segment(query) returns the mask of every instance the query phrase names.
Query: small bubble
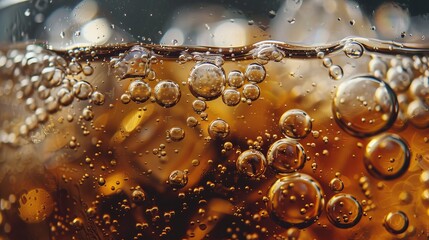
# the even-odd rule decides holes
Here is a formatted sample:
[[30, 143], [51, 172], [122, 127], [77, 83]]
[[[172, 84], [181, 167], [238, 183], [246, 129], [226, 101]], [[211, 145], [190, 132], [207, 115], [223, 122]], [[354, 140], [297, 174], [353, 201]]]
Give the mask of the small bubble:
[[145, 82], [139, 79], [132, 81], [130, 85], [129, 84], [128, 92], [129, 90], [131, 100], [137, 103], [143, 103], [149, 99], [151, 95], [151, 89], [149, 85]]
[[232, 70], [228, 75], [228, 82], [229, 86], [237, 88], [239, 88], [243, 86], [245, 78], [243, 73], [237, 70]]
[[267, 161], [264, 155], [259, 151], [252, 149], [245, 151], [241, 153], [236, 161], [236, 166], [238, 171], [245, 174], [249, 177], [252, 178], [256, 178], [260, 176], [265, 172], [267, 165]]
[[120, 99], [123, 104], [128, 104], [131, 100], [131, 96], [127, 93], [125, 93], [121, 95]]
[[347, 42], [344, 46], [343, 50], [346, 56], [350, 58], [355, 59], [360, 58], [363, 54], [364, 50], [362, 45], [360, 43], [351, 41], [353, 42]]
[[238, 91], [234, 88], [228, 88], [224, 90], [222, 94], [222, 99], [224, 103], [228, 106], [235, 106], [239, 104], [241, 100], [241, 95], [239, 91]]
[[402, 92], [406, 90], [407, 90], [411, 83], [411, 77], [409, 73], [401, 66], [397, 66], [395, 67], [391, 67], [387, 72], [386, 79], [390, 87], [396, 92]]
[[336, 193], [340, 192], [344, 189], [344, 185], [343, 181], [339, 178], [336, 177], [332, 179], [329, 183], [329, 187], [331, 190], [332, 191]]
[[221, 119], [217, 119], [217, 120], [212, 121], [208, 127], [208, 132], [211, 138], [216, 139], [222, 139], [226, 138], [229, 134], [230, 133], [230, 129], [229, 124], [225, 121]]
[[200, 113], [206, 110], [207, 106], [206, 102], [202, 100], [196, 99], [198, 100], [194, 100], [192, 104], [193, 109], [196, 113]]
[[329, 67], [329, 74], [330, 78], [334, 80], [338, 80], [342, 78], [343, 76], [343, 70], [340, 66], [336, 65], [333, 65]]
[[169, 180], [168, 180], [170, 185], [175, 188], [183, 188], [188, 182], [188, 178], [187, 173], [181, 170], [173, 170], [169, 176]]
[[190, 127], [196, 127], [198, 124], [198, 120], [194, 117], [190, 116], [192, 117], [188, 117], [186, 121], [187, 126]]
[[303, 168], [306, 161], [306, 155], [303, 146], [299, 143], [294, 140], [290, 139], [280, 139], [272, 144], [269, 149], [267, 153], [267, 157], [268, 165], [272, 167], [275, 172], [280, 173], [290, 173], [295, 172]]
[[91, 99], [94, 104], [97, 105], [103, 105], [105, 101], [105, 97], [104, 94], [101, 93], [97, 91], [94, 91], [92, 95], [91, 94]]
[[298, 139], [302, 139], [306, 137], [310, 133], [312, 129], [312, 124], [310, 116], [302, 110], [298, 109], [292, 109], [285, 112], [281, 117], [279, 121], [279, 125], [283, 134], [287, 137]]
[[146, 196], [142, 189], [140, 187], [138, 188], [134, 190], [133, 189], [132, 196], [132, 201], [137, 204], [141, 204], [145, 201], [146, 197]]
[[339, 228], [350, 228], [356, 225], [360, 220], [362, 216], [363, 212], [362, 208], [358, 201], [352, 196], [348, 194], [336, 194], [327, 202], [326, 211], [329, 221], [335, 226]]
[[168, 132], [168, 136], [169, 134], [170, 139], [177, 142], [177, 141], [181, 141], [185, 136], [185, 132], [182, 128], [178, 127], [172, 127]]
[[74, 94], [78, 99], [85, 100], [89, 98], [93, 92], [93, 89], [90, 83], [87, 82], [82, 80], [83, 81], [79, 81], [74, 84], [73, 89]]
[[408, 146], [406, 142], [400, 136], [393, 134], [384, 134], [374, 138], [367, 144], [364, 159], [365, 166], [369, 173], [378, 178], [388, 180], [397, 178], [403, 175], [407, 171], [410, 164], [410, 151]]
[[253, 101], [257, 100], [259, 98], [260, 94], [260, 87], [255, 84], [245, 84], [243, 87], [242, 93], [245, 98], [250, 100]]
[[384, 220], [383, 225], [387, 231], [393, 234], [399, 234], [403, 233], [407, 230], [409, 223], [408, 217], [407, 216], [404, 212], [400, 211], [395, 211], [397, 212], [390, 212], [385, 216]]
[[179, 102], [181, 96], [181, 92], [178, 84], [170, 80], [163, 80], [158, 83], [155, 87], [154, 91], [154, 95], [157, 103], [161, 106], [167, 108], [171, 107], [175, 105]]
[[252, 63], [247, 66], [245, 73], [245, 75], [249, 82], [257, 83], [261, 83], [264, 80], [266, 76], [266, 72], [265, 68], [261, 65], [256, 63]]
[[226, 83], [226, 79], [224, 71], [222, 68], [211, 63], [202, 63], [195, 66], [192, 70], [190, 75], [188, 79], [188, 85], [191, 92], [195, 97], [199, 97], [205, 100], [212, 100], [217, 98], [221, 95]]

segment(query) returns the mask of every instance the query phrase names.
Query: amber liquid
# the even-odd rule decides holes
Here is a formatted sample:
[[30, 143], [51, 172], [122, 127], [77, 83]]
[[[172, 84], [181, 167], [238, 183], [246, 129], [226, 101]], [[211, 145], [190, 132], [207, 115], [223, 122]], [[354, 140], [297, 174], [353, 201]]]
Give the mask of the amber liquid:
[[[363, 49], [361, 54], [342, 49], [349, 39], [331, 45], [312, 47], [297, 46], [274, 42], [265, 42], [246, 47], [228, 48], [193, 48], [144, 45], [136, 51], [133, 44], [79, 48], [68, 51], [53, 51], [30, 45], [4, 48], [0, 57], [0, 102], [2, 110], [0, 136], [0, 199], [0, 234], [3, 239], [428, 239], [429, 200], [428, 109], [422, 92], [416, 90], [429, 88], [424, 81], [416, 87], [413, 83], [427, 74], [427, 49], [363, 39], [353, 40]], [[357, 134], [353, 124], [359, 125], [364, 117], [371, 118], [373, 112], [359, 112], [363, 105], [348, 105], [354, 118], [343, 126], [336, 113], [335, 100], [342, 85], [360, 76], [376, 77], [382, 86], [393, 85], [387, 71], [401, 65], [406, 71], [411, 81], [399, 80], [406, 88], [385, 87], [393, 94], [392, 107], [385, 114], [394, 116], [391, 122], [378, 115], [376, 121], [382, 121], [383, 127], [371, 132], [372, 125], [367, 125], [368, 134]], [[266, 157], [271, 146], [280, 139], [287, 138], [279, 123], [282, 115], [293, 108], [303, 111], [311, 118], [311, 129], [299, 129], [303, 123], [298, 121], [290, 128], [307, 132], [306, 136], [299, 136], [293, 141], [300, 144], [306, 157], [305, 164], [294, 171], [282, 172], [265, 162], [254, 160], [241, 169], [237, 161], [243, 152], [252, 148]], [[378, 139], [384, 133], [397, 135], [405, 145], [395, 144], [382, 154], [396, 154], [400, 159], [374, 166], [389, 173], [404, 165], [401, 161], [408, 161], [404, 171], [392, 178], [372, 173], [364, 159], [371, 155], [369, 143]], [[192, 72], [203, 63], [224, 73], [221, 91], [209, 84], [207, 90], [190, 87]], [[308, 178], [320, 188], [305, 189], [305, 183], [300, 190], [288, 185], [291, 190], [277, 199], [272, 193], [277, 179]], [[258, 85], [260, 96], [243, 93], [245, 87], [231, 88], [227, 77], [233, 70], [243, 73], [243, 84]], [[332, 208], [331, 198], [343, 194], [353, 197], [360, 208]], [[167, 80], [176, 83], [181, 96], [157, 94], [157, 86]], [[264, 67], [265, 75], [261, 82], [250, 81], [246, 72], [250, 64]], [[224, 89], [234, 89], [240, 93], [239, 102], [233, 107], [225, 103]], [[374, 72], [369, 65], [374, 57], [383, 62], [386, 68]], [[406, 215], [408, 225], [392, 218], [389, 214], [401, 211]], [[213, 128], [212, 122], [222, 119], [230, 128]], [[412, 101], [420, 101], [418, 114], [408, 109]], [[141, 89], [133, 93], [131, 86], [138, 79]], [[329, 220], [329, 216], [349, 215], [347, 219]], [[331, 65], [339, 65], [341, 72], [335, 72]], [[365, 88], [357, 84], [354, 89], [358, 92]], [[216, 75], [206, 78], [216, 83]], [[290, 203], [293, 191], [297, 200]], [[352, 124], [352, 131], [347, 130], [347, 124]], [[200, 94], [209, 93], [211, 99]]]

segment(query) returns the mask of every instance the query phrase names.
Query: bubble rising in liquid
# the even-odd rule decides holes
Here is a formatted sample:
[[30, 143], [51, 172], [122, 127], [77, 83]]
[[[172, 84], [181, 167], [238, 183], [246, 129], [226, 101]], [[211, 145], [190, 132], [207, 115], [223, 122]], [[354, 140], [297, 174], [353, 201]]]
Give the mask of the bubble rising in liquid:
[[355, 59], [359, 58], [363, 55], [364, 51], [363, 47], [360, 43], [352, 41], [351, 42], [347, 42], [344, 46], [343, 50], [346, 56], [350, 58]]
[[181, 170], [173, 170], [169, 176], [169, 182], [172, 187], [177, 188], [182, 188], [187, 185], [188, 179], [187, 173]]
[[236, 167], [239, 172], [244, 174], [251, 178], [256, 178], [260, 176], [265, 173], [267, 166], [267, 161], [265, 157], [260, 151], [252, 149], [250, 149], [245, 151], [240, 154], [236, 161]]
[[395, 179], [403, 175], [407, 171], [410, 164], [410, 158], [411, 154], [407, 142], [399, 136], [395, 134], [383, 134], [372, 139], [367, 145], [365, 151], [364, 160], [365, 166], [368, 172], [372, 175], [378, 178], [388, 180]]
[[313, 224], [318, 218], [324, 206], [324, 196], [323, 191], [319, 183], [312, 177], [306, 174], [298, 173], [286, 175], [278, 179], [270, 188], [268, 194], [268, 211], [272, 219], [278, 224], [283, 227], [289, 227], [294, 226], [300, 228], [305, 228]]
[[239, 88], [243, 86], [245, 79], [244, 74], [241, 72], [237, 70], [232, 70], [228, 75], [227, 82], [228, 80], [228, 85], [232, 87]]
[[300, 109], [292, 109], [287, 111], [280, 117], [279, 124], [281, 130], [284, 135], [291, 138], [298, 139], [302, 139], [306, 137], [310, 133], [312, 129], [312, 124], [310, 116], [304, 111]]
[[265, 68], [261, 65], [256, 63], [252, 63], [248, 65], [245, 72], [245, 75], [249, 82], [257, 83], [261, 83], [265, 78], [266, 76], [266, 72]]
[[229, 124], [225, 121], [221, 119], [217, 119], [213, 121], [212, 121], [208, 127], [208, 132], [211, 138], [216, 139], [222, 139], [226, 138], [229, 134], [230, 133], [230, 129]]
[[255, 84], [245, 84], [243, 87], [242, 93], [245, 98], [250, 100], [253, 101], [257, 100], [259, 98], [260, 94], [260, 88]]
[[409, 223], [408, 217], [407, 216], [404, 212], [400, 211], [396, 211], [394, 212], [389, 212], [385, 217], [383, 223], [383, 225], [387, 231], [393, 234], [399, 234], [403, 233], [407, 230]]
[[335, 94], [332, 104], [332, 108], [335, 119], [339, 126], [348, 133], [357, 137], [369, 137], [385, 131], [391, 127], [395, 121], [398, 113], [399, 108], [395, 93], [389, 86], [377, 78], [370, 76], [359, 76], [343, 82], [339, 85]]
[[339, 228], [350, 228], [358, 224], [361, 219], [363, 212], [362, 208], [360, 204], [354, 197], [349, 194], [336, 194], [327, 202], [326, 209], [326, 213], [330, 222], [335, 226]]
[[129, 86], [128, 90], [130, 94], [131, 100], [137, 103], [143, 103], [149, 99], [151, 94], [151, 89], [149, 85], [145, 82], [139, 79], [135, 80], [134, 80]]
[[180, 88], [178, 84], [170, 80], [164, 80], [160, 82], [155, 86], [154, 90], [154, 94], [156, 102], [161, 106], [167, 108], [171, 107], [177, 104], [179, 101], [181, 97], [181, 93]]
[[212, 63], [202, 63], [195, 66], [191, 71], [190, 75], [188, 79], [188, 85], [191, 92], [195, 97], [204, 99], [205, 100], [212, 100], [217, 98], [221, 95], [226, 83], [226, 77], [223, 69], [220, 67]]
[[239, 91], [238, 91], [234, 88], [228, 88], [224, 90], [222, 94], [222, 99], [226, 106], [235, 106], [239, 104], [241, 100], [241, 95]]
[[267, 157], [268, 165], [272, 167], [275, 172], [280, 173], [290, 173], [295, 172], [303, 168], [306, 161], [306, 156], [305, 151], [302, 145], [296, 141], [292, 139], [280, 139], [272, 144], [269, 149], [267, 153]]

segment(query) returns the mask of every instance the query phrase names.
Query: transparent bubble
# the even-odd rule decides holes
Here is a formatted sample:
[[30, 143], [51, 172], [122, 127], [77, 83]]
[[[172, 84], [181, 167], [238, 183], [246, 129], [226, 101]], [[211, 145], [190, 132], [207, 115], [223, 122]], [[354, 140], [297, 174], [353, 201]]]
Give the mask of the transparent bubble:
[[120, 99], [123, 104], [127, 104], [131, 101], [131, 97], [129, 93], [125, 93], [121, 95]]
[[420, 99], [421, 100], [427, 104], [428, 102], [429, 104], [429, 78], [425, 76], [421, 76], [413, 80], [410, 86], [410, 91], [413, 96]]
[[71, 92], [66, 88], [60, 88], [57, 93], [58, 102], [63, 106], [67, 106], [71, 104], [73, 102], [74, 96], [72, 92]]
[[329, 67], [329, 75], [331, 79], [338, 80], [342, 78], [343, 76], [343, 69], [338, 65], [333, 65]]
[[145, 82], [139, 79], [136, 79], [129, 84], [128, 90], [130, 94], [131, 100], [137, 103], [142, 103], [146, 101], [150, 98], [151, 94], [151, 89], [149, 85]]
[[244, 84], [242, 92], [244, 97], [249, 100], [254, 101], [258, 99], [260, 95], [260, 88], [255, 84]]
[[251, 178], [256, 178], [260, 176], [265, 173], [267, 166], [267, 161], [265, 157], [260, 151], [252, 149], [250, 149], [241, 153], [239, 157], [237, 158], [236, 163], [237, 170]]
[[352, 135], [359, 137], [366, 137], [375, 135], [388, 129], [392, 126], [396, 119], [399, 107], [394, 93], [392, 89], [380, 80], [371, 76], [360, 76], [341, 83], [338, 88], [333, 100], [333, 104], [332, 108], [335, 119], [340, 126], [347, 132]]
[[384, 134], [374, 138], [367, 144], [365, 152], [364, 160], [365, 166], [369, 173], [377, 178], [384, 179], [388, 180], [397, 178], [403, 175], [407, 171], [410, 164], [410, 151], [407, 143], [400, 136], [393, 134]]
[[167, 108], [171, 107], [177, 104], [179, 101], [181, 97], [181, 92], [178, 84], [170, 80], [162, 80], [164, 81], [161, 81], [155, 86], [154, 90], [154, 94], [156, 102], [161, 106]]
[[237, 70], [232, 70], [228, 75], [228, 82], [229, 86], [237, 88], [239, 88], [242, 86], [243, 86], [245, 78], [243, 73]]
[[168, 180], [170, 185], [175, 188], [183, 188], [188, 182], [188, 178], [187, 173], [181, 170], [173, 170], [169, 176], [169, 180]]
[[185, 136], [185, 132], [182, 128], [178, 127], [171, 127], [173, 128], [169, 129], [168, 134], [169, 138], [174, 141], [181, 141]]
[[331, 67], [333, 63], [331, 58], [327, 57], [326, 57], [322, 59], [323, 66], [327, 68]]
[[193, 109], [196, 113], [200, 113], [206, 110], [207, 106], [206, 102], [198, 99], [194, 101], [193, 101], [192, 105]]
[[386, 79], [390, 87], [396, 92], [402, 92], [406, 90], [407, 90], [411, 83], [411, 77], [409, 73], [401, 66], [397, 66], [395, 67], [391, 67], [387, 72]]
[[105, 97], [104, 94], [101, 93], [97, 91], [94, 91], [92, 95], [91, 94], [91, 99], [94, 104], [97, 105], [103, 105], [105, 101]]
[[188, 85], [191, 92], [195, 97], [199, 97], [205, 100], [212, 100], [217, 98], [221, 95], [226, 83], [226, 77], [223, 69], [215, 64], [209, 63], [202, 63], [195, 66], [192, 70], [190, 75], [188, 79]]
[[195, 117], [191, 116], [192, 117], [188, 117], [186, 121], [187, 126], [190, 127], [196, 127], [198, 125], [198, 121]]
[[247, 66], [245, 73], [245, 75], [249, 82], [258, 83], [262, 82], [265, 78], [266, 76], [266, 72], [265, 68], [261, 65], [256, 63], [252, 63]]
[[217, 119], [213, 121], [212, 121], [208, 127], [208, 132], [211, 138], [216, 139], [222, 139], [226, 138], [229, 134], [230, 133], [230, 129], [229, 124], [225, 121], [221, 119]]
[[339, 228], [350, 228], [356, 225], [360, 220], [362, 216], [363, 212], [362, 208], [358, 201], [352, 196], [348, 194], [336, 194], [327, 202], [326, 209], [326, 213], [330, 222], [335, 226]]
[[403, 233], [407, 230], [409, 223], [408, 217], [407, 216], [404, 212], [400, 211], [396, 211], [394, 212], [389, 212], [385, 217], [383, 223], [383, 225], [387, 231], [393, 234], [399, 234]]
[[93, 91], [93, 88], [91, 84], [85, 81], [77, 81], [73, 86], [73, 91], [76, 98], [83, 100], [88, 99], [91, 95]]
[[298, 139], [302, 139], [306, 137], [310, 133], [312, 129], [312, 124], [310, 116], [304, 111], [299, 109], [292, 109], [287, 111], [281, 116], [279, 121], [279, 125], [283, 134], [287, 137]]
[[52, 197], [49, 192], [44, 189], [40, 188], [36, 188], [22, 194], [19, 199], [19, 215], [22, 220], [28, 223], [38, 223], [43, 221], [50, 216], [54, 209], [54, 201]]
[[324, 206], [324, 201], [323, 192], [319, 183], [312, 177], [306, 174], [297, 174], [288, 174], [278, 179], [270, 188], [268, 194], [269, 201], [268, 202], [268, 210], [271, 217], [278, 224], [284, 227], [294, 226], [300, 228], [304, 228], [309, 226], [317, 220]]
[[331, 190], [332, 191], [338, 193], [336, 192], [341, 192], [344, 188], [344, 184], [342, 180], [339, 178], [336, 177], [332, 179], [331, 180], [329, 183], [329, 187]]
[[267, 153], [267, 157], [268, 165], [272, 167], [277, 173], [288, 173], [295, 172], [303, 168], [306, 160], [306, 156], [305, 151], [302, 145], [296, 141], [292, 139], [280, 139], [272, 144], [269, 149]]
[[379, 72], [383, 75], [386, 74], [387, 70], [387, 64], [382, 60], [378, 57], [374, 55], [373, 55], [371, 60], [370, 60], [368, 65], [369, 69], [369, 72], [373, 73], [378, 72]]
[[350, 58], [356, 59], [361, 57], [362, 56], [364, 51], [363, 47], [360, 43], [351, 41], [353, 42], [347, 42], [344, 46], [343, 50], [346, 56]]
[[241, 95], [239, 91], [238, 91], [234, 88], [228, 88], [224, 90], [222, 94], [222, 99], [224, 103], [228, 106], [235, 106], [239, 104], [241, 100]]
[[416, 99], [409, 104], [407, 108], [406, 115], [409, 120], [415, 127], [420, 128], [427, 128], [429, 125], [429, 109], [427, 105], [420, 100]]

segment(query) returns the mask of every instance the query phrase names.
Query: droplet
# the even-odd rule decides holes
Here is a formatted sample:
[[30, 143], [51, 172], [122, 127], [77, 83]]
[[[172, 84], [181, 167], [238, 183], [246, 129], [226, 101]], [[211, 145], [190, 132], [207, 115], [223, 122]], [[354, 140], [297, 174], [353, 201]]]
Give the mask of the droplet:
[[252, 149], [244, 151], [240, 154], [236, 161], [236, 166], [238, 171], [246, 175], [251, 178], [256, 178], [262, 175], [266, 170], [267, 165], [267, 161], [264, 155], [259, 151]]
[[359, 137], [366, 137], [375, 135], [388, 129], [392, 126], [396, 119], [398, 111], [398, 105], [395, 94], [391, 88], [380, 80], [371, 76], [360, 76], [341, 83], [338, 88], [333, 100], [333, 113], [336, 121], [345, 131], [352, 135]]
[[222, 139], [226, 138], [229, 134], [230, 133], [230, 129], [229, 124], [225, 121], [221, 119], [217, 119], [213, 121], [212, 121], [208, 127], [208, 132], [211, 138], [216, 139]]
[[393, 134], [384, 134], [374, 138], [367, 144], [364, 159], [365, 166], [369, 173], [377, 178], [384, 179], [388, 180], [397, 178], [403, 175], [407, 171], [410, 164], [410, 151], [408, 146], [406, 142], [400, 136]]
[[149, 99], [151, 94], [151, 89], [149, 85], [145, 82], [139, 79], [135, 80], [134, 80], [129, 86], [128, 90], [130, 94], [131, 100], [137, 103], [143, 103]]
[[363, 47], [360, 43], [352, 41], [351, 42], [347, 42], [344, 46], [343, 50], [346, 56], [350, 58], [356, 59], [361, 57], [362, 56], [364, 51]]
[[329, 183], [329, 188], [332, 190], [330, 191], [336, 192], [334, 193], [340, 192], [344, 189], [344, 185], [343, 181], [339, 178], [336, 177], [332, 179], [331, 180]]
[[244, 97], [249, 100], [254, 101], [258, 99], [260, 95], [260, 88], [255, 84], [244, 84], [242, 92]]
[[408, 217], [407, 216], [404, 212], [400, 211], [396, 211], [394, 212], [390, 212], [385, 216], [384, 220], [383, 225], [387, 231], [393, 234], [399, 234], [403, 233], [407, 230], [409, 223]]
[[237, 70], [232, 70], [228, 75], [228, 82], [229, 86], [237, 88], [239, 88], [242, 86], [243, 86], [245, 78], [243, 73]]
[[360, 220], [362, 216], [363, 212], [362, 208], [358, 201], [352, 196], [348, 194], [336, 194], [327, 202], [326, 209], [326, 213], [330, 222], [335, 226], [339, 228], [350, 228], [356, 225]]
[[181, 96], [181, 92], [178, 84], [170, 80], [163, 80], [158, 83], [155, 87], [154, 91], [154, 95], [157, 103], [161, 106], [167, 108], [171, 107], [175, 105], [179, 102]]
[[306, 137], [310, 133], [312, 129], [312, 124], [310, 116], [302, 110], [298, 109], [292, 109], [287, 111], [280, 117], [279, 124], [281, 130], [284, 135], [291, 138], [298, 139], [302, 139]]
[[195, 66], [192, 70], [189, 78], [188, 79], [188, 85], [191, 92], [195, 97], [199, 97], [205, 100], [212, 100], [217, 98], [221, 95], [226, 83], [226, 77], [223, 69], [215, 64], [209, 63], [202, 63]]
[[329, 67], [329, 75], [331, 79], [338, 80], [342, 78], [343, 76], [343, 69], [338, 65], [333, 65]]
[[246, 71], [245, 70], [245, 75], [249, 82], [258, 83], [262, 82], [265, 78], [266, 76], [266, 72], [265, 68], [261, 65], [256, 63], [253, 63], [248, 65]]
[[79, 99], [84, 100], [88, 99], [91, 95], [93, 91], [91, 84], [85, 81], [79, 81], [74, 84], [73, 89], [74, 95]]
[[241, 100], [241, 95], [239, 91], [238, 91], [234, 88], [228, 88], [224, 90], [222, 94], [222, 99], [224, 103], [228, 106], [235, 106], [239, 104]]
[[188, 178], [187, 173], [181, 170], [173, 170], [169, 176], [169, 182], [172, 187], [177, 188], [182, 188], [186, 185], [188, 181]]
[[267, 153], [267, 157], [268, 165], [272, 167], [275, 172], [280, 173], [290, 173], [295, 172], [303, 168], [306, 160], [306, 155], [304, 149], [302, 145], [296, 141], [292, 139], [280, 139], [272, 144], [269, 149]]
[[168, 132], [169, 138], [174, 141], [181, 141], [185, 136], [185, 132], [182, 128], [178, 127], [172, 127]]
[[[319, 183], [312, 177], [306, 174], [297, 174], [288, 174], [278, 179], [270, 188], [268, 194], [269, 201], [268, 202], [268, 210], [272, 219], [281, 226], [286, 227], [294, 226], [300, 228], [304, 228], [309, 226], [315, 222], [319, 216], [324, 206], [323, 192]], [[306, 211], [301, 211], [302, 208]]]

